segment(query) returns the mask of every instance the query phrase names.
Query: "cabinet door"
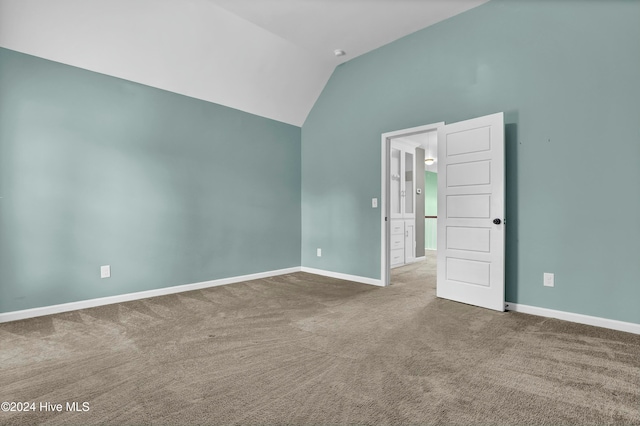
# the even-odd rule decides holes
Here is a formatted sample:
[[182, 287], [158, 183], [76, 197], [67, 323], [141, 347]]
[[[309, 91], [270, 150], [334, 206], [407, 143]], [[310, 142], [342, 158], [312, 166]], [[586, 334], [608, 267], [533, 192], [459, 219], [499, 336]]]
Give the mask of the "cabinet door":
[[396, 219], [404, 219], [415, 218], [415, 204], [416, 200], [415, 193], [416, 184], [415, 165], [415, 148], [411, 148], [400, 144], [394, 145], [392, 142], [390, 153], [390, 200], [391, 218]]
[[414, 160], [415, 156], [413, 151], [404, 151], [404, 171], [403, 175], [404, 183], [403, 181], [404, 209], [404, 218], [415, 218], [415, 169]]
[[390, 198], [391, 218], [402, 218], [403, 199], [402, 194], [402, 159], [402, 150], [393, 146], [391, 147], [390, 164]]
[[405, 263], [415, 262], [415, 221], [409, 220], [405, 222], [405, 242], [404, 246], [405, 256]]

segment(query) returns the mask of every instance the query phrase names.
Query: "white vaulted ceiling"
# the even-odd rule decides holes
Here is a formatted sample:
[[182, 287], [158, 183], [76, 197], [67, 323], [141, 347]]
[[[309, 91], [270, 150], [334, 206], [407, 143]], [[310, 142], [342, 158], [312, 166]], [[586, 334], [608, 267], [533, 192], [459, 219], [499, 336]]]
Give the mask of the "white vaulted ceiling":
[[[489, 0], [0, 0], [0, 46], [44, 58], [216, 103], [298, 126], [302, 125], [336, 65], [423, 28], [484, 3]], [[334, 49], [344, 49], [348, 55], [336, 59]]]

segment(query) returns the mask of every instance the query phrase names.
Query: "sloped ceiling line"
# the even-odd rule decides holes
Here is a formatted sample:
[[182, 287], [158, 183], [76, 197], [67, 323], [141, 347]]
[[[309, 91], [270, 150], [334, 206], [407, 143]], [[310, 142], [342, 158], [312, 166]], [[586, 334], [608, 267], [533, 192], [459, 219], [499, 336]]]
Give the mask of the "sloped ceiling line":
[[[479, 5], [488, 0], [375, 0], [102, 0], [0, 0], [0, 46], [32, 55], [223, 105], [301, 127], [336, 65], [410, 33]], [[332, 53], [337, 47], [346, 50], [348, 55], [337, 59]]]

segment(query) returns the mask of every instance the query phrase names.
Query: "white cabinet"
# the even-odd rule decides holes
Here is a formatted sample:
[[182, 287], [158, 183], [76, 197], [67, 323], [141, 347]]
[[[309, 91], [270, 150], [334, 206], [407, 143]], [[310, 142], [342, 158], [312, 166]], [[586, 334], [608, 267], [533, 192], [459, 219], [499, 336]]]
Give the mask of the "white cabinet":
[[392, 141], [390, 156], [390, 197], [391, 219], [390, 242], [390, 267], [398, 266], [415, 261], [415, 204], [416, 200], [415, 169], [415, 148], [396, 141]]
[[391, 223], [390, 244], [390, 250], [391, 256], [390, 263], [391, 267], [401, 266], [402, 265], [416, 261], [415, 252], [416, 245], [415, 224], [415, 220], [413, 219], [408, 220], [402, 219], [392, 219]]

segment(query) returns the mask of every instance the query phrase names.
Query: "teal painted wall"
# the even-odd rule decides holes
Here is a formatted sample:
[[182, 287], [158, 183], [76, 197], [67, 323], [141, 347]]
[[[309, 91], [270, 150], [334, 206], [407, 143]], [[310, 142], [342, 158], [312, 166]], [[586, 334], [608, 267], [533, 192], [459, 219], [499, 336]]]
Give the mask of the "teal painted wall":
[[[300, 128], [198, 100], [3, 49], [0, 49], [0, 307], [5, 312], [292, 267], [300, 266]], [[111, 264], [113, 278], [100, 280], [99, 266]]]
[[[437, 173], [425, 171], [425, 215], [432, 216], [437, 216]], [[437, 250], [437, 219], [425, 219], [425, 248], [432, 250]]]
[[[302, 265], [373, 278], [380, 278], [380, 210], [370, 208], [370, 197], [380, 197], [380, 137], [382, 133], [441, 121], [454, 122], [504, 110], [506, 123], [507, 214], [506, 299], [512, 302], [625, 321], [640, 323], [640, 190], [640, 78], [640, 1], [541, 1], [495, 0], [338, 66], [302, 128]], [[556, 273], [556, 288], [542, 287], [543, 271]], [[315, 257], [316, 247], [324, 248], [322, 258]]]
[[437, 215], [437, 173], [425, 171], [425, 211], [425, 215], [433, 216]]

